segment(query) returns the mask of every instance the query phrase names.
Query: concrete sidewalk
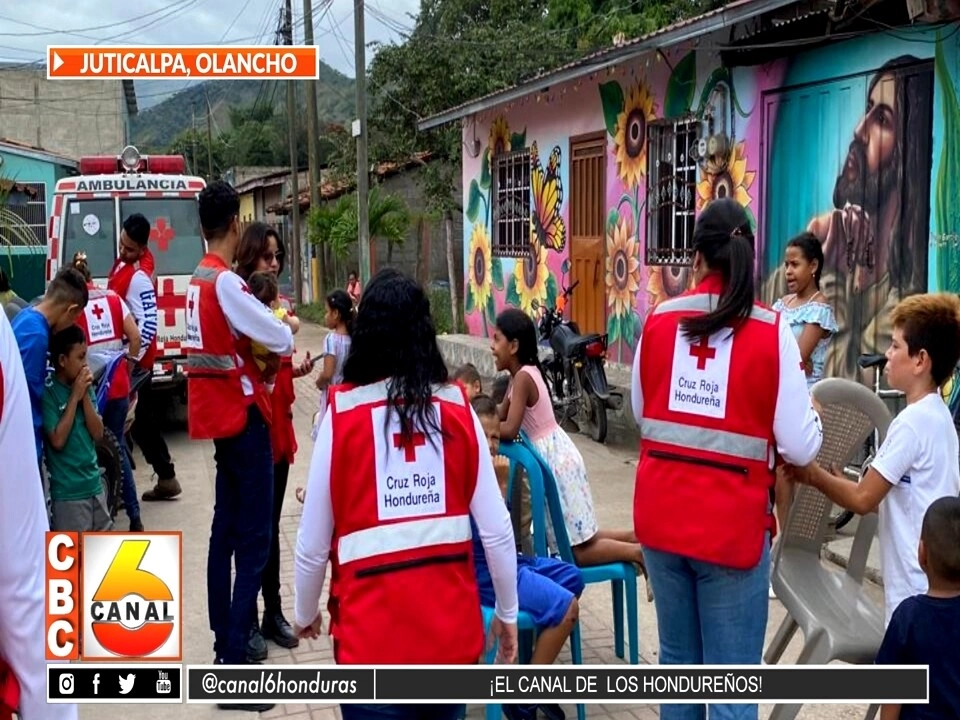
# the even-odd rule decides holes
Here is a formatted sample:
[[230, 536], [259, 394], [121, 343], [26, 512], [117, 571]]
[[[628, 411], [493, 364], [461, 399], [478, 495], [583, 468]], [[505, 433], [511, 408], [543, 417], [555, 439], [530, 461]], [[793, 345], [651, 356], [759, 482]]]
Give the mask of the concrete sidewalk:
[[[213, 503], [214, 471], [212, 442], [191, 442], [182, 430], [168, 433], [168, 442], [184, 492], [181, 498], [170, 502], [141, 504], [146, 530], [180, 529], [184, 534], [183, 570], [184, 596], [184, 664], [206, 664], [212, 661], [212, 638], [207, 617], [206, 558]], [[636, 464], [635, 440], [615, 434], [609, 443], [603, 446], [581, 436], [573, 437], [587, 464], [598, 518], [602, 528], [631, 528], [633, 483]], [[319, 398], [311, 377], [296, 381], [298, 400], [293, 411], [300, 449], [290, 475], [281, 521], [281, 563], [282, 597], [288, 620], [293, 618], [293, 553], [302, 507], [295, 499], [295, 487], [305, 484], [312, 448], [308, 429]], [[593, 664], [624, 664], [614, 655], [610, 584], [590, 585], [580, 598], [583, 662]], [[128, 705], [82, 705], [80, 715], [83, 720], [126, 720], [134, 714], [154, 720], [238, 720], [250, 714], [219, 710], [213, 705], [151, 705], [133, 709]], [[332, 664], [332, 650], [327, 636], [317, 640], [305, 641], [292, 652], [270, 644], [270, 664]], [[657, 664], [658, 639], [654, 604], [646, 603], [644, 582], [640, 578], [638, 604], [641, 663]], [[653, 720], [659, 716], [657, 705], [593, 705], [586, 707], [590, 720]], [[297, 720], [328, 720], [339, 717], [339, 711], [330, 705], [313, 704], [307, 705], [280, 705], [263, 717]], [[798, 720], [861, 720], [867, 707], [852, 705], [810, 706], [803, 708]], [[305, 323], [298, 337], [298, 349], [316, 354], [322, 347], [323, 330]], [[785, 615], [780, 602], [770, 600], [767, 633], [768, 643]], [[138, 450], [136, 474], [140, 492], [151, 486], [149, 472]], [[802, 641], [798, 636], [788, 648], [782, 663], [795, 663]], [[464, 361], [450, 353], [449, 339], [441, 342], [451, 364]], [[468, 718], [483, 718], [483, 706], [470, 706]], [[883, 603], [881, 590], [872, 584], [869, 589], [876, 602]], [[570, 653], [565, 647], [557, 662], [570, 663]], [[761, 706], [760, 718], [768, 718], [771, 707]], [[568, 718], [575, 718], [574, 706], [564, 706]], [[126, 518], [119, 518], [118, 527], [124, 527]]]

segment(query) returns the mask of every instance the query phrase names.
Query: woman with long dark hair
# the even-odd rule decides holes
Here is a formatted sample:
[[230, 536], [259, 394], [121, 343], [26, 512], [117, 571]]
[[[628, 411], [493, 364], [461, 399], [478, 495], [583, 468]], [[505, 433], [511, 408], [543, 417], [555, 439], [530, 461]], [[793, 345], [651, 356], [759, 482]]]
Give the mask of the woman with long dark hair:
[[[297, 449], [292, 410], [296, 398], [293, 380], [308, 374], [312, 370], [309, 351], [300, 365], [294, 366], [292, 356], [282, 357], [271, 396], [272, 414], [270, 430], [274, 464], [274, 489], [271, 545], [267, 563], [263, 571], [261, 590], [264, 602], [263, 624], [256, 615], [252, 619], [251, 635], [248, 647], [248, 660], [263, 661], [268, 653], [266, 638], [282, 647], [291, 648], [299, 646], [299, 641], [282, 612], [280, 596], [280, 561], [279, 524], [290, 468], [293, 463]], [[283, 272], [284, 250], [282, 242], [276, 230], [266, 223], [254, 222], [245, 229], [238, 246], [236, 258], [237, 274], [246, 281], [254, 272], [269, 272], [278, 277]], [[294, 315], [293, 305], [281, 294], [280, 304], [287, 314]]]
[[[820, 425], [808, 394], [799, 349], [788, 322], [777, 313], [755, 301], [753, 232], [744, 208], [730, 198], [712, 201], [697, 218], [693, 237], [695, 289], [655, 306], [646, 322], [634, 360], [632, 406], [641, 434], [634, 503], [634, 531], [642, 545], [657, 604], [661, 664], [760, 664], [767, 620], [770, 538], [775, 526], [770, 493], [775, 481], [774, 455], [796, 466], [806, 466], [815, 459], [822, 441]], [[710, 718], [757, 720], [758, 706], [711, 705]], [[701, 720], [706, 717], [703, 706], [663, 705], [660, 710], [662, 720]]]
[[[344, 384], [330, 389], [328, 407], [321, 423], [309, 473], [306, 496], [296, 548], [296, 630], [301, 637], [318, 637], [322, 627], [319, 605], [328, 558], [332, 564], [329, 610], [335, 660], [339, 664], [477, 664], [484, 647], [479, 591], [470, 558], [472, 549], [471, 515], [479, 529], [495, 590], [497, 609], [492, 631], [500, 640], [500, 660], [512, 663], [516, 652], [516, 557], [511, 519], [501, 496], [481, 423], [469, 405], [464, 389], [450, 380], [440, 352], [426, 294], [414, 280], [390, 268], [379, 271], [363, 293], [353, 327], [351, 349], [344, 368]], [[384, 717], [453, 720], [459, 713], [459, 705], [343, 706], [343, 720]]]

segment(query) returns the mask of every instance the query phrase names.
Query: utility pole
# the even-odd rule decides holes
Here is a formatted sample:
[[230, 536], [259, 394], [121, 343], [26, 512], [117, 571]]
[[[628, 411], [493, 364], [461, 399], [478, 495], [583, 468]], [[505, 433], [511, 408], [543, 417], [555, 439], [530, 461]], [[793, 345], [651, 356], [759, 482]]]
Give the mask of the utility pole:
[[198, 174], [197, 140], [196, 129], [196, 109], [194, 104], [192, 110], [191, 140], [192, 144], [191, 164], [190, 171], [193, 174]]
[[207, 107], [207, 136], [208, 146], [207, 150], [208, 160], [208, 182], [213, 182], [214, 177], [213, 170], [212, 145], [213, 144], [212, 129], [212, 110], [209, 102], [209, 98], [205, 96]]
[[357, 177], [359, 248], [359, 269], [361, 286], [365, 288], [369, 282], [371, 273], [370, 260], [368, 207], [369, 180], [368, 143], [365, 70], [364, 0], [355, 0], [355, 64], [356, 86], [356, 105], [357, 119], [354, 124], [353, 133], [357, 140]]
[[[319, 134], [317, 104], [317, 87], [318, 79], [307, 81], [307, 126], [311, 197], [310, 208], [319, 208], [321, 201], [321, 168], [318, 138]], [[317, 295], [314, 299], [315, 303], [325, 298], [325, 247], [319, 244], [316, 248], [317, 263], [316, 282]], [[312, 0], [303, 0], [304, 26], [304, 44], [309, 46], [314, 44], [313, 29]]]
[[[294, 288], [294, 298], [297, 305], [302, 304], [302, 275], [300, 245], [300, 220], [299, 197], [296, 110], [296, 80], [287, 80], [287, 108], [290, 152], [292, 204], [291, 208], [292, 230], [292, 236], [288, 245], [288, 250], [290, 257], [292, 281]], [[293, 45], [293, 29], [291, 0], [285, 0], [285, 19], [284, 26], [285, 44]]]

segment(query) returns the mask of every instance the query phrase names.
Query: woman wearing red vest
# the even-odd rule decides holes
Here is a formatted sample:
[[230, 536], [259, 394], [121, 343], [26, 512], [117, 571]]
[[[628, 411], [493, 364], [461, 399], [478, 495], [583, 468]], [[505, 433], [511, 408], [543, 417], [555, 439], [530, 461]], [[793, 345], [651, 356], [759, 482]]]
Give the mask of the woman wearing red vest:
[[90, 290], [88, 303], [76, 322], [83, 329], [86, 340], [88, 365], [94, 374], [126, 347], [128, 363], [117, 366], [111, 379], [103, 415], [103, 423], [115, 437], [121, 450], [122, 492], [124, 507], [130, 521], [130, 532], [142, 532], [144, 528], [141, 519], [136, 487], [125, 442], [124, 431], [129, 409], [131, 389], [130, 374], [140, 350], [141, 338], [134, 315], [115, 291], [95, 287], [85, 253], [78, 253], [73, 260], [73, 266], [83, 274]]
[[[354, 324], [351, 351], [344, 368], [344, 384], [330, 389], [328, 408], [321, 423], [308, 477], [305, 504], [297, 541], [295, 580], [297, 633], [302, 637], [317, 637], [321, 628], [319, 605], [328, 558], [332, 565], [329, 609], [335, 659], [338, 664], [475, 664], [484, 646], [479, 593], [473, 569], [470, 517], [474, 517], [486, 552], [496, 596], [496, 617], [492, 631], [499, 637], [501, 661], [512, 662], [516, 651], [516, 558], [511, 519], [502, 500], [483, 431], [462, 387], [449, 381], [447, 369], [437, 345], [428, 299], [420, 286], [394, 269], [383, 269], [365, 289]], [[343, 720], [376, 718], [454, 720], [460, 705], [382, 706], [342, 705]]]
[[[271, 438], [274, 466], [273, 520], [270, 553], [263, 573], [261, 590], [264, 602], [264, 612], [262, 626], [255, 612], [247, 654], [252, 662], [266, 659], [268, 652], [265, 637], [285, 648], [293, 648], [299, 646], [299, 641], [282, 612], [280, 594], [280, 559], [279, 524], [290, 470], [297, 448], [293, 419], [293, 407], [295, 400], [294, 379], [306, 375], [311, 371], [309, 351], [302, 362], [295, 368], [292, 355], [283, 356], [271, 396], [272, 415]], [[245, 281], [255, 272], [270, 272], [277, 276], [283, 271], [284, 249], [276, 230], [266, 223], [254, 222], [244, 231], [237, 250], [236, 271]], [[289, 314], [293, 314], [292, 304], [282, 295], [281, 300]]]
[[[634, 503], [635, 534], [642, 545], [655, 596], [662, 664], [760, 664], [767, 620], [771, 533], [775, 530], [770, 496], [776, 455], [799, 467], [814, 461], [823, 436], [807, 390], [798, 345], [788, 325], [777, 313], [754, 301], [754, 236], [744, 209], [730, 198], [711, 202], [697, 218], [693, 237], [695, 289], [655, 307], [646, 322], [634, 360], [632, 406], [641, 434]], [[710, 705], [710, 720], [757, 720], [757, 705]], [[704, 705], [662, 705], [661, 720], [703, 720], [707, 717]]]

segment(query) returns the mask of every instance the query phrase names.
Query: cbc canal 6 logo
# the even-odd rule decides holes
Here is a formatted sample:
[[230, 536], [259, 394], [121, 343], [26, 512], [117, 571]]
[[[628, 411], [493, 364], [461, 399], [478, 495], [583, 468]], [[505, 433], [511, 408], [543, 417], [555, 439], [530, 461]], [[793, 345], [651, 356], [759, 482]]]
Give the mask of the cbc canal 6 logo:
[[182, 653], [181, 538], [179, 534], [120, 535], [107, 534], [84, 534], [82, 538], [83, 620], [82, 655], [84, 659], [113, 658], [140, 658], [154, 660], [180, 660]]

